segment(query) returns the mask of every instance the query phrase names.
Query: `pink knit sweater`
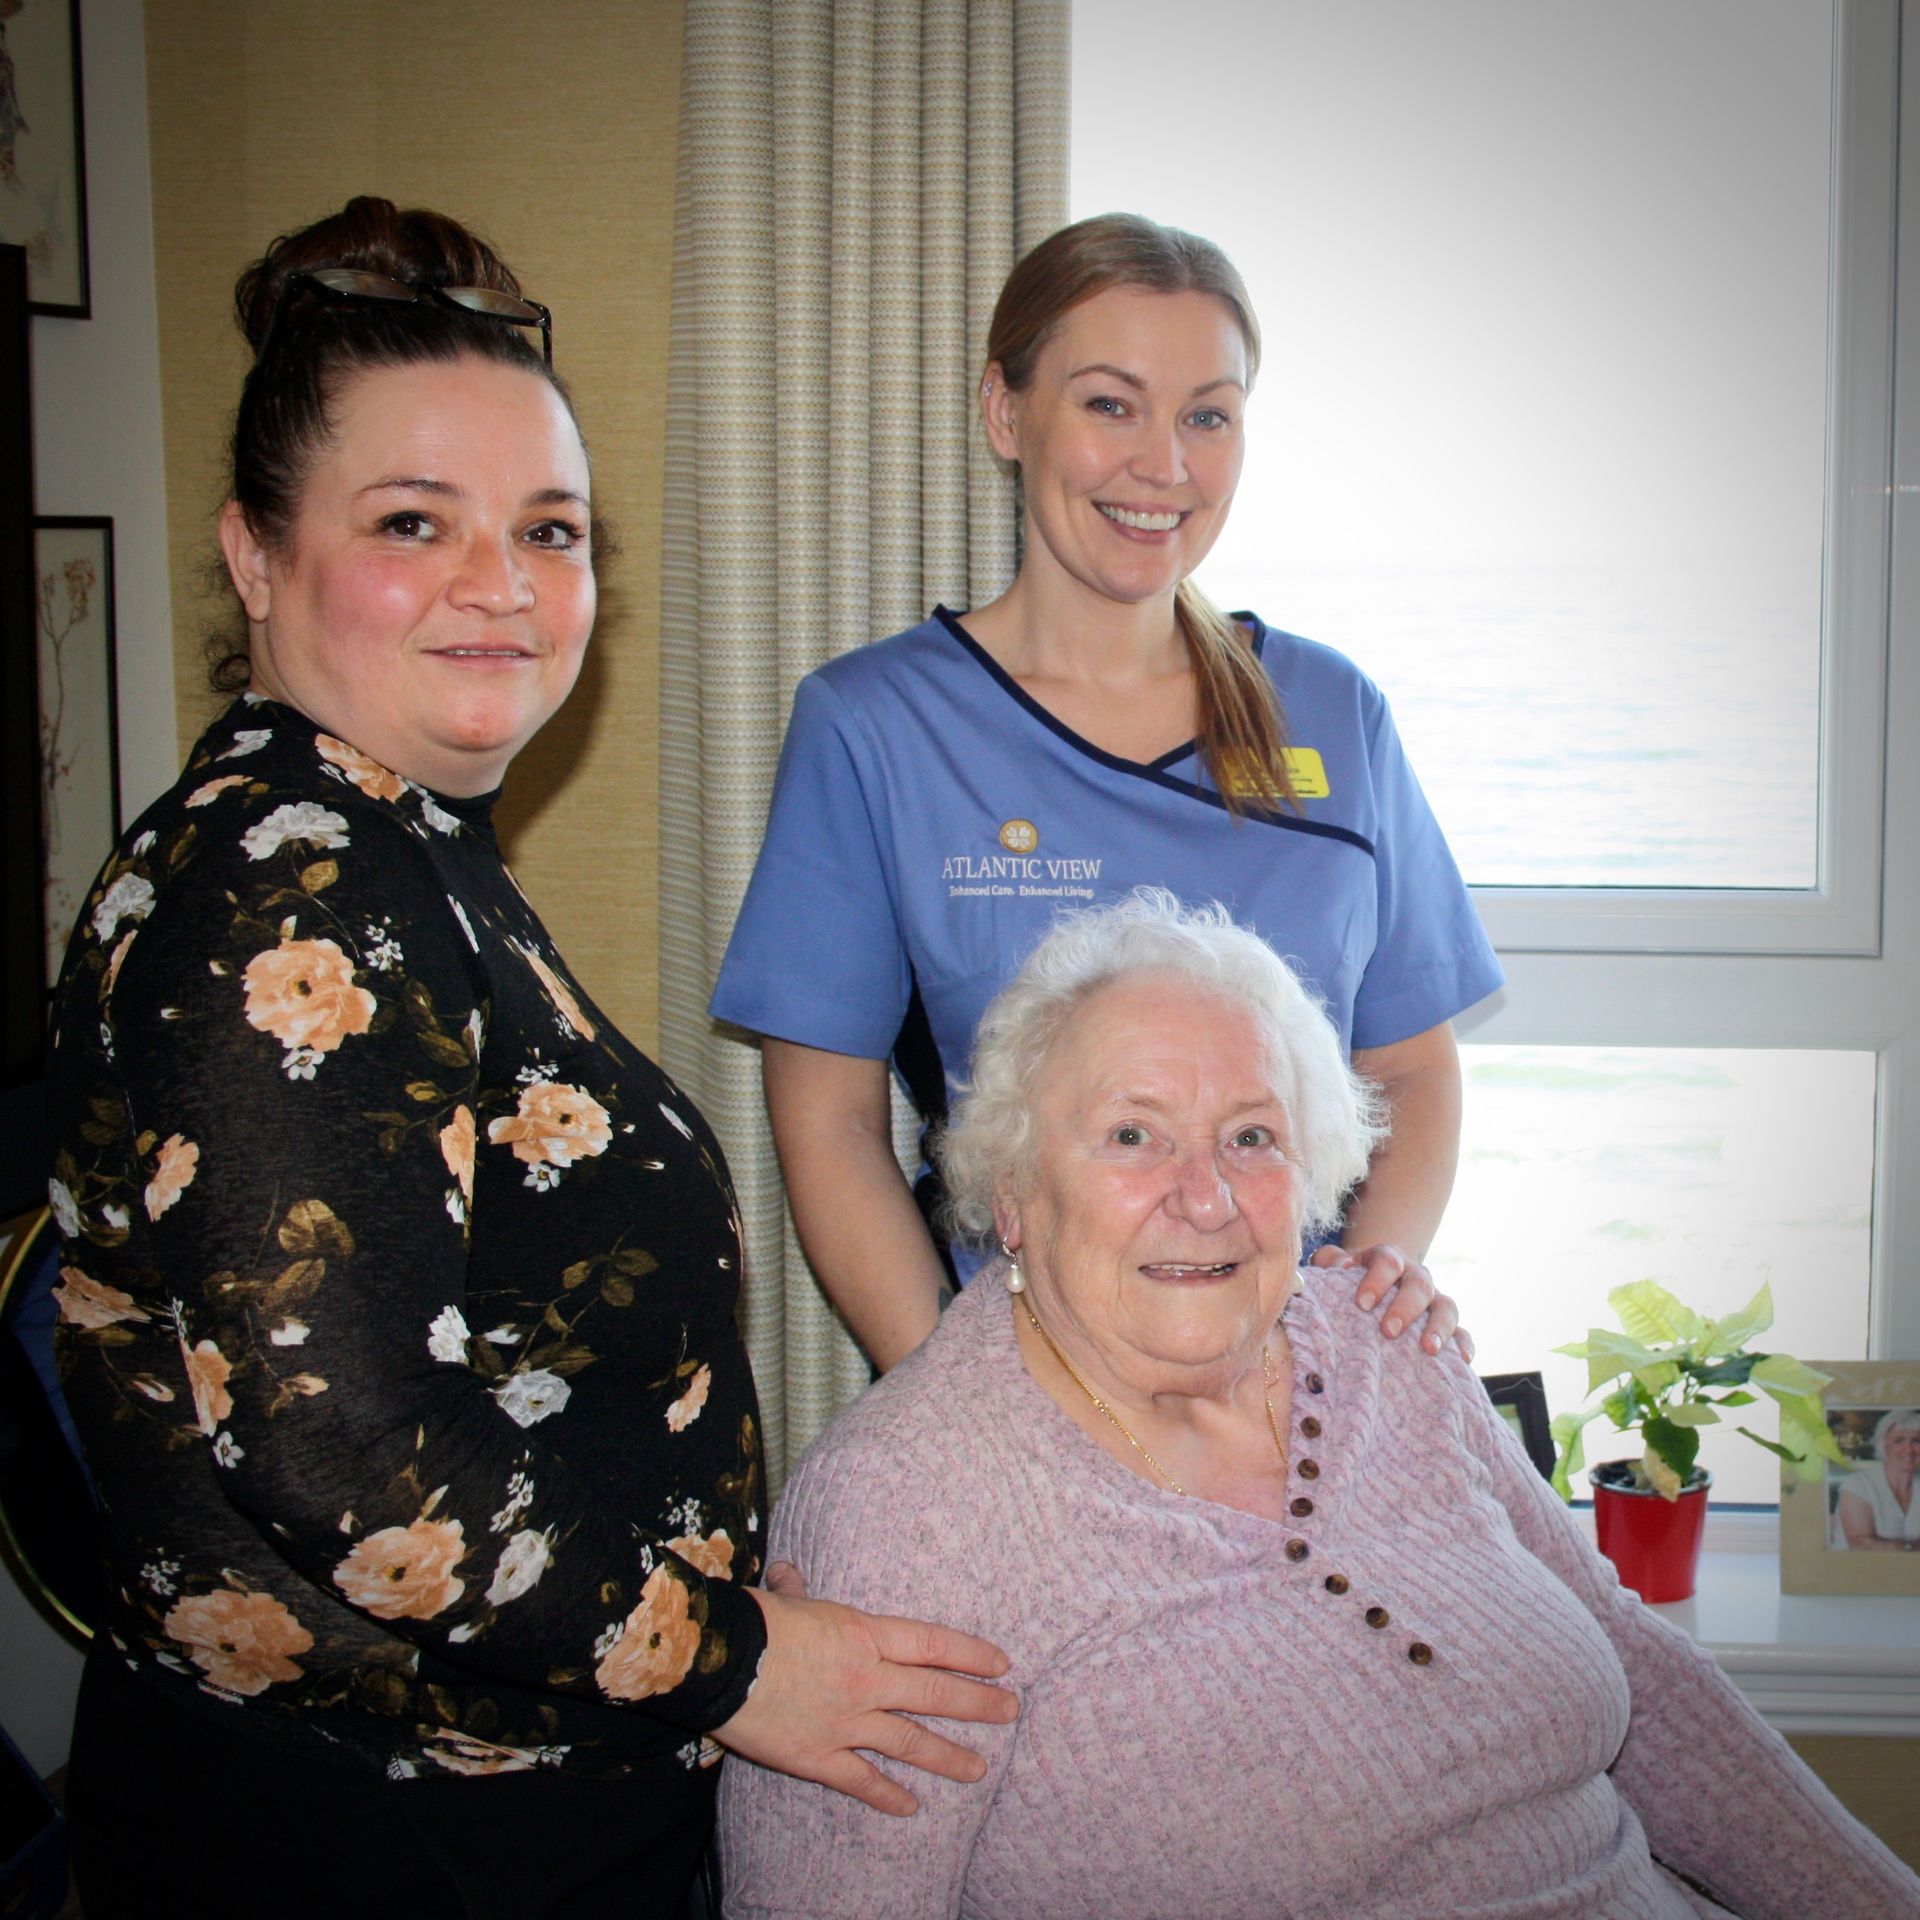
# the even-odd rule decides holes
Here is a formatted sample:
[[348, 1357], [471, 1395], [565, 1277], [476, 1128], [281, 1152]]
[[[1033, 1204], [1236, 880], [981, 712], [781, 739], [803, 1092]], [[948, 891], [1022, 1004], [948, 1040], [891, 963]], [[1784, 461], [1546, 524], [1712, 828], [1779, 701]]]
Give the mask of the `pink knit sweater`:
[[1289, 1525], [1161, 1490], [1120, 1466], [1063, 1416], [1021, 1366], [1006, 1294], [989, 1281], [967, 1289], [924, 1348], [843, 1414], [804, 1459], [776, 1513], [772, 1556], [794, 1559], [819, 1595], [970, 1628], [1006, 1648], [1024, 1712], [1014, 1728], [946, 1727], [990, 1760], [976, 1786], [894, 1768], [923, 1802], [914, 1819], [888, 1819], [835, 1792], [729, 1760], [721, 1789], [727, 1915], [991, 1916], [995, 1920], [1281, 1919], [1676, 1920], [1723, 1910], [1684, 1890], [1649, 1854], [1703, 1882], [1746, 1920], [1884, 1920], [1920, 1915], [1920, 1883], [1843, 1810], [1695, 1645], [1624, 1591], [1535, 1472], [1462, 1363], [1383, 1341], [1341, 1281], [1311, 1274], [1285, 1319], [1294, 1361]]

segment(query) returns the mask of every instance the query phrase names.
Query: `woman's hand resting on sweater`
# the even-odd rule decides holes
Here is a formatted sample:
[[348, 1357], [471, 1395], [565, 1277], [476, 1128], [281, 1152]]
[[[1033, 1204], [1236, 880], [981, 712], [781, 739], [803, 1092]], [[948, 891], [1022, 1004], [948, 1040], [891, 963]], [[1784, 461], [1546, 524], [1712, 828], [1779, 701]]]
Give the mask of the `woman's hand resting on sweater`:
[[765, 1614], [769, 1642], [747, 1703], [712, 1734], [728, 1750], [773, 1769], [830, 1786], [888, 1814], [911, 1815], [919, 1804], [912, 1794], [865, 1758], [860, 1748], [960, 1782], [978, 1781], [986, 1769], [980, 1756], [908, 1717], [909, 1713], [1001, 1725], [1016, 1719], [1020, 1707], [1012, 1692], [963, 1675], [997, 1678], [1008, 1670], [1007, 1655], [987, 1641], [933, 1623], [870, 1613], [808, 1596], [802, 1575], [788, 1563], [775, 1563], [755, 1597]]

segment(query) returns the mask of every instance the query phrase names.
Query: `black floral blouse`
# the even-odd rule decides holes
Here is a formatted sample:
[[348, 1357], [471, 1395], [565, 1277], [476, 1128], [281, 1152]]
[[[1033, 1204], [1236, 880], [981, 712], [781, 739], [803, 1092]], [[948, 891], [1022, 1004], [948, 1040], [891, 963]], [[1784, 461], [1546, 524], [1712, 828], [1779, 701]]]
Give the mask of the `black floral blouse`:
[[103, 1501], [112, 1643], [161, 1687], [288, 1716], [262, 1723], [351, 1745], [395, 1777], [552, 1767], [600, 1775], [716, 1759], [705, 1733], [740, 1707], [766, 1642], [759, 1609], [743, 1590], [761, 1567], [763, 1486], [756, 1399], [734, 1317], [741, 1245], [719, 1146], [693, 1106], [575, 987], [499, 856], [484, 801], [448, 801], [406, 781], [288, 709], [246, 695], [201, 739], [178, 786], [146, 813], [102, 872], [73, 939], [55, 1010], [53, 1207], [67, 1242], [59, 1287], [61, 1367]]

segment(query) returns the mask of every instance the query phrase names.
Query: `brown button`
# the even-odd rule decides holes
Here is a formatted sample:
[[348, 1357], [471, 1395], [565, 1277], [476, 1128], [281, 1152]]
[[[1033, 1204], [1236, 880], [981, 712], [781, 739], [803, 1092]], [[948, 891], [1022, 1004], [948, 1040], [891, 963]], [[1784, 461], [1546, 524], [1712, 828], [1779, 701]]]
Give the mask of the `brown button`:
[[1310, 1549], [1306, 1540], [1294, 1539], [1288, 1542], [1285, 1549], [1286, 1557], [1291, 1561], [1296, 1563], [1304, 1561], [1309, 1555]]
[[1408, 1658], [1414, 1664], [1424, 1667], [1430, 1665], [1433, 1659], [1433, 1650], [1427, 1643], [1417, 1641], [1410, 1644], [1408, 1648]]
[[1289, 1511], [1294, 1517], [1305, 1518], [1314, 1511], [1314, 1502], [1309, 1498], [1302, 1495], [1291, 1500]]
[[1364, 1615], [1365, 1622], [1371, 1629], [1382, 1629], [1390, 1623], [1390, 1615], [1385, 1608], [1377, 1605], [1368, 1608]]
[[1324, 1585], [1326, 1590], [1336, 1595], [1344, 1595], [1349, 1591], [1350, 1583], [1347, 1577], [1338, 1573], [1332, 1573], [1325, 1578]]
[[1309, 1372], [1305, 1378], [1305, 1385], [1310, 1393], [1317, 1395], [1324, 1393], [1324, 1382], [1322, 1376], [1315, 1372]]
[[1320, 1472], [1318, 1462], [1310, 1458], [1302, 1458], [1297, 1465], [1297, 1470], [1301, 1478], [1309, 1480], [1318, 1479]]
[[1316, 1439], [1321, 1436], [1323, 1430], [1320, 1421], [1315, 1417], [1310, 1415], [1303, 1418], [1299, 1424], [1299, 1429], [1302, 1435], [1309, 1439]]

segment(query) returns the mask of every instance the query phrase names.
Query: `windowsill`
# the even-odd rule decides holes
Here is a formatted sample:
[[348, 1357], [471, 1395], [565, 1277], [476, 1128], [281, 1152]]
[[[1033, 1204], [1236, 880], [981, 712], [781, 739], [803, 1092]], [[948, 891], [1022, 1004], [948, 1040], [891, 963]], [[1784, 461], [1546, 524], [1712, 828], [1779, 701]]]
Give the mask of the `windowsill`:
[[[1693, 1635], [1770, 1723], [1783, 1734], [1830, 1734], [1920, 1737], [1920, 1599], [1905, 1597], [1782, 1594], [1779, 1587], [1778, 1513], [1709, 1511], [1697, 1593], [1691, 1598], [1652, 1609]], [[1577, 1511], [1584, 1531], [1591, 1537], [1592, 1513]]]

